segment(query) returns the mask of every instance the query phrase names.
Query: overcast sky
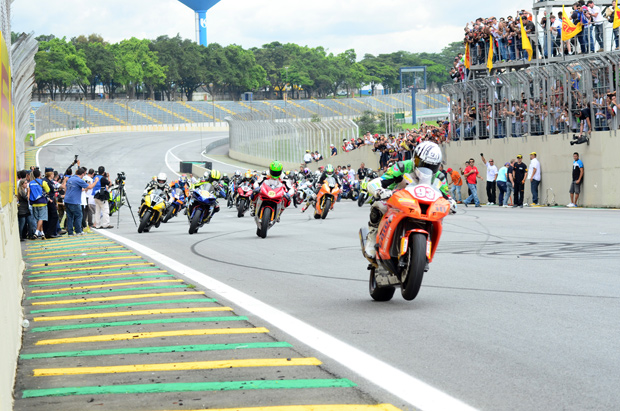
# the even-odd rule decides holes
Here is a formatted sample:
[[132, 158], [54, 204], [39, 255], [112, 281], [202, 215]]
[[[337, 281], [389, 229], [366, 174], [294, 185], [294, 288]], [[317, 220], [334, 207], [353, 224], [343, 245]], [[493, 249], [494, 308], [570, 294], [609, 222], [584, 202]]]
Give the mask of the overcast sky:
[[[461, 39], [465, 23], [479, 17], [514, 15], [517, 9], [531, 9], [532, 0], [472, 0], [468, 1], [450, 0], [440, 1], [402, 0], [223, 0], [208, 12], [208, 41], [226, 45], [235, 43], [246, 48], [262, 45], [273, 41], [290, 42], [313, 47], [323, 46], [335, 54], [354, 47], [360, 59], [365, 53], [377, 54], [403, 50], [414, 52], [438, 52], [449, 43]], [[32, 32], [70, 38], [82, 34], [98, 33], [112, 43], [129, 37], [154, 38], [163, 34], [174, 36], [178, 33], [183, 37], [195, 40], [194, 12], [176, 0], [16, 0], [12, 6], [12, 30], [16, 32]]]

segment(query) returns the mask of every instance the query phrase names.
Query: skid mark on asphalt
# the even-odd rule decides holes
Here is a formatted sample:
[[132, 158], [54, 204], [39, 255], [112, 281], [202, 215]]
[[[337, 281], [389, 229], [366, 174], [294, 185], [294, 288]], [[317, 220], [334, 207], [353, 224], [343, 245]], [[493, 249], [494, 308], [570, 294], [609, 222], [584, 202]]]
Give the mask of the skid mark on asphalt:
[[[62, 238], [31, 244], [23, 251], [28, 267], [24, 276], [24, 308], [31, 325], [25, 334], [19, 361], [15, 389], [15, 410], [48, 409], [77, 410], [102, 409], [110, 410], [147, 409], [196, 409], [179, 399], [186, 393], [201, 397], [200, 406], [209, 409], [263, 411], [312, 411], [343, 410], [347, 411], [398, 410], [390, 404], [377, 404], [346, 378], [339, 378], [324, 370], [320, 358], [300, 356], [290, 343], [274, 340], [267, 328], [253, 325], [247, 317], [235, 314], [234, 307], [224, 306], [160, 268], [126, 248], [97, 234], [90, 234], [80, 239]], [[250, 396], [239, 393], [254, 392]]]

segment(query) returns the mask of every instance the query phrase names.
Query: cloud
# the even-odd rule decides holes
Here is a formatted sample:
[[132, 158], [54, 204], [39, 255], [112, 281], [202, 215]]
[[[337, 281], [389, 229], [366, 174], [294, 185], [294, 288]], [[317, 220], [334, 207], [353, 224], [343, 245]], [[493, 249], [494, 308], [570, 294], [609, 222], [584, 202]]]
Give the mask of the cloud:
[[[531, 0], [498, 0], [491, 3], [486, 0], [472, 0], [468, 2], [449, 0], [437, 4], [428, 1], [384, 0], [380, 2], [367, 0], [315, 0], [311, 1], [289, 0], [222, 0], [210, 10], [207, 16], [209, 41], [223, 44], [238, 44], [245, 48], [261, 46], [272, 41], [291, 42], [311, 46], [323, 46], [335, 54], [354, 47], [359, 58], [367, 53], [376, 54], [402, 50], [417, 52], [438, 52], [449, 43], [461, 40], [464, 24], [478, 17], [514, 15], [516, 9], [531, 8]], [[12, 30], [71, 37], [86, 34], [97, 33], [113, 43], [129, 37], [154, 38], [163, 34], [174, 36], [178, 34], [185, 38], [195, 39], [195, 23], [193, 11], [176, 0], [111, 0], [94, 2], [90, 0], [66, 0], [58, 1], [20, 0], [12, 4]]]

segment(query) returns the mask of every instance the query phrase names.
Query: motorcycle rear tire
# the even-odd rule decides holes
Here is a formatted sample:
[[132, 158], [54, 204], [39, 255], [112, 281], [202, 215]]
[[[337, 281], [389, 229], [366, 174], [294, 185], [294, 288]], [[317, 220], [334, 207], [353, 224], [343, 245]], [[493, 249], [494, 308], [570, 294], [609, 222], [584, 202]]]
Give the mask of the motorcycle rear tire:
[[231, 195], [229, 195], [227, 201], [227, 208], [232, 208], [234, 204], [233, 199]]
[[141, 218], [140, 223], [138, 229], [138, 233], [141, 233], [145, 231], [148, 231], [147, 228], [151, 218], [152, 212], [151, 210], [147, 210], [143, 215]]
[[321, 214], [321, 219], [325, 219], [327, 216], [331, 208], [332, 203], [332, 199], [330, 198], [326, 198], [323, 205], [323, 210]]
[[391, 286], [383, 287], [377, 287], [375, 276], [375, 269], [374, 267], [370, 269], [369, 287], [369, 291], [370, 295], [373, 299], [373, 300], [382, 302], [391, 300], [395, 292], [395, 287]]
[[238, 214], [238, 218], [244, 217], [245, 212], [247, 208], [246, 201], [245, 199], [241, 199], [243, 200], [239, 200], [237, 207]]
[[427, 261], [426, 255], [427, 239], [425, 235], [421, 233], [412, 233], [410, 239], [409, 244], [409, 266], [407, 269], [406, 276], [402, 282], [401, 292], [404, 299], [410, 301], [415, 299], [420, 289]]
[[172, 205], [167, 208], [164, 218], [162, 220], [163, 223], [167, 223], [173, 216], [174, 212], [174, 205], [173, 207]]
[[359, 197], [357, 202], [359, 207], [362, 207], [366, 201], [366, 194], [362, 193], [360, 193]]
[[196, 233], [200, 224], [201, 223], [203, 210], [201, 209], [197, 209], [191, 219], [189, 230], [189, 235]]
[[257, 233], [259, 237], [264, 238], [262, 239], [266, 238], [269, 225], [271, 218], [272, 210], [269, 208], [265, 208], [263, 211], [261, 219], [261, 226]]

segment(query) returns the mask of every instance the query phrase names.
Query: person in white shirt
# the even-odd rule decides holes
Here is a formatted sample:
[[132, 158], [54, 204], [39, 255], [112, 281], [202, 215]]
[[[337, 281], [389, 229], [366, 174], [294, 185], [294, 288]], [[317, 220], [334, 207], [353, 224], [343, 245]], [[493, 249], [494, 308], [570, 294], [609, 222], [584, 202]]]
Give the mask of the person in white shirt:
[[306, 150], [306, 152], [303, 158], [305, 164], [307, 164], [312, 163], [313, 157], [311, 153], [310, 154], [310, 150]]
[[539, 161], [537, 158], [537, 153], [533, 151], [530, 155], [531, 162], [528, 170], [528, 178], [531, 182], [532, 201], [533, 201], [532, 205], [539, 205], [539, 185], [541, 181], [541, 166]]
[[487, 162], [482, 152], [481, 154], [482, 162], [486, 165], [487, 171], [487, 177], [486, 190], [488, 201], [487, 205], [494, 205], [496, 200], [496, 182], [498, 174], [498, 168], [494, 165], [494, 161], [495, 160], [491, 159]]
[[[88, 199], [91, 193], [92, 193], [92, 189], [83, 189], [81, 195], [82, 219], [82, 227], [84, 232], [91, 233], [90, 227], [88, 223]], [[89, 185], [93, 182], [92, 176], [85, 173], [82, 179]], [[94, 173], [94, 169], [90, 169]], [[94, 203], [94, 197], [93, 200]]]
[[[598, 52], [604, 51], [603, 34], [603, 24], [606, 20], [601, 11], [600, 7], [594, 5], [594, 1], [590, 0], [586, 4], [593, 20], [593, 24], [595, 32], [595, 39], [599, 46]], [[590, 51], [593, 52], [593, 50]]]

